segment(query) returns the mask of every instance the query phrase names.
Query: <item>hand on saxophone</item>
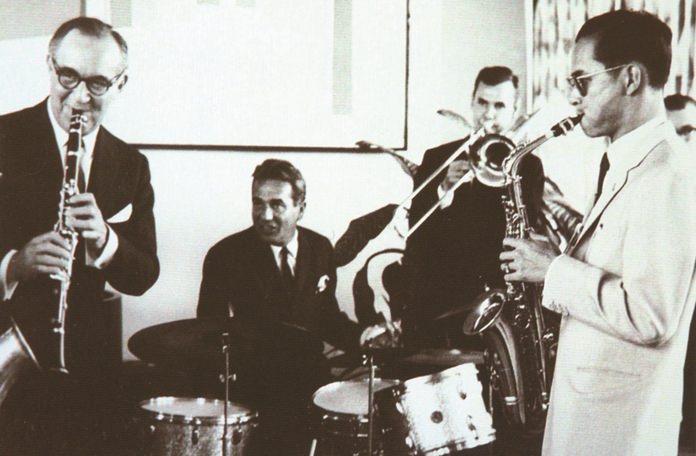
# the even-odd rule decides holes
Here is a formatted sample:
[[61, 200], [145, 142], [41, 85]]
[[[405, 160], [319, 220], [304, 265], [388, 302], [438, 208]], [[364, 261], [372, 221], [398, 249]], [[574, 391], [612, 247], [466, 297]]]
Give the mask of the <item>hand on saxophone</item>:
[[501, 270], [505, 273], [504, 280], [511, 281], [538, 283], [544, 281], [548, 270], [552, 262], [560, 253], [554, 245], [544, 236], [532, 234], [530, 239], [505, 238], [503, 241], [503, 250], [499, 256], [501, 263]]
[[66, 213], [68, 226], [76, 230], [85, 241], [86, 247], [91, 255], [95, 257], [99, 255], [106, 243], [108, 230], [100, 210], [92, 193], [82, 193], [72, 196], [68, 201], [68, 207]]
[[47, 275], [59, 279], [66, 276], [66, 269], [70, 260], [70, 247], [68, 243], [61, 235], [54, 231], [50, 231], [33, 238], [14, 254], [8, 265], [7, 278], [8, 283], [21, 283], [43, 275]]

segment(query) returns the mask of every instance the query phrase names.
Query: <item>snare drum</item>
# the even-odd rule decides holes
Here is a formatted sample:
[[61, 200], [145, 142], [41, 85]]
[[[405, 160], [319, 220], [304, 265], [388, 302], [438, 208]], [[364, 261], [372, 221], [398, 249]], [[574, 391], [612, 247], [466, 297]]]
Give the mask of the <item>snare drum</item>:
[[[315, 456], [331, 456], [368, 455], [368, 394], [369, 388], [368, 379], [357, 379], [355, 380], [334, 382], [322, 387], [313, 394], [313, 420], [317, 444]], [[378, 418], [374, 417], [373, 430], [373, 454], [381, 454], [381, 429]], [[398, 380], [374, 379], [374, 392], [397, 385]]]
[[[224, 400], [195, 398], [157, 397], [140, 402], [142, 420], [147, 424], [144, 446], [144, 454], [151, 456], [172, 456], [179, 455], [196, 456], [221, 455], [224, 426]], [[258, 424], [258, 414], [237, 403], [228, 402], [228, 426], [226, 455], [245, 456], [252, 454], [249, 449], [253, 444], [255, 429]]]
[[485, 407], [482, 397], [482, 387], [476, 376], [477, 371], [474, 364], [468, 363], [454, 367], [433, 375], [417, 377], [376, 393], [375, 401], [384, 429], [385, 446], [395, 454], [404, 455], [446, 455], [453, 452], [471, 448], [492, 442], [495, 438], [495, 431], [492, 426], [492, 419]]

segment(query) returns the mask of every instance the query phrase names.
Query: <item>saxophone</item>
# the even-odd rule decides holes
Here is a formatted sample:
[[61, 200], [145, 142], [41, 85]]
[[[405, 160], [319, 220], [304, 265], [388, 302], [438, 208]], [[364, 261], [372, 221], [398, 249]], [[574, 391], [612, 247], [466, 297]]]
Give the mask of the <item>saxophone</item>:
[[[507, 282], [504, 290], [498, 289], [488, 290], [478, 297], [474, 309], [465, 319], [462, 330], [467, 335], [482, 334], [488, 348], [487, 355], [491, 386], [500, 393], [503, 403], [503, 415], [509, 423], [525, 432], [537, 433], [543, 430], [548, 404], [558, 330], [557, 322], [546, 321], [541, 306], [541, 289], [539, 285], [517, 282]], [[549, 132], [530, 142], [516, 148], [504, 161], [503, 168], [507, 193], [502, 197], [506, 223], [505, 237], [518, 238], [527, 238], [533, 230], [529, 221], [526, 207], [522, 197], [521, 178], [518, 169], [523, 158], [549, 139], [566, 134], [580, 121], [581, 116], [567, 118], [554, 125]]]
[[70, 254], [64, 275], [51, 277], [59, 282], [56, 288], [58, 299], [58, 307], [55, 317], [51, 319], [51, 329], [48, 337], [53, 339], [49, 346], [55, 348], [54, 352], [50, 354], [47, 360], [48, 369], [68, 374], [65, 361], [65, 326], [68, 307], [68, 296], [74, 259], [78, 242], [78, 233], [67, 224], [67, 202], [73, 196], [79, 193], [78, 182], [79, 173], [81, 172], [80, 161], [82, 153], [82, 131], [85, 123], [85, 119], [81, 110], [73, 109], [71, 117], [64, 171], [64, 176], [59, 199], [58, 219], [53, 230], [58, 233], [68, 242]]

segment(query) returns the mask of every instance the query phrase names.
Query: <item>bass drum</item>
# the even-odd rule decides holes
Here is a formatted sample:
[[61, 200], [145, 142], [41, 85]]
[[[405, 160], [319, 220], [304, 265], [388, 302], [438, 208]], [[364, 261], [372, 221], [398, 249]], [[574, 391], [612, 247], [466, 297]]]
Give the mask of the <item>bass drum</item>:
[[[312, 417], [316, 445], [315, 456], [360, 456], [368, 454], [368, 399], [369, 384], [367, 379], [354, 379], [354, 380], [334, 382], [320, 388], [313, 394]], [[373, 455], [382, 455], [382, 430], [379, 422], [379, 418], [375, 416], [373, 426]], [[397, 385], [398, 380], [374, 379], [374, 392]]]
[[[222, 442], [224, 430], [224, 401], [215, 399], [197, 398], [157, 397], [140, 402], [141, 421], [146, 425], [142, 454], [149, 456], [206, 456], [223, 454]], [[258, 421], [257, 413], [237, 403], [228, 402], [227, 447], [224, 454], [239, 456], [253, 455]]]
[[387, 454], [428, 456], [445, 455], [487, 444], [495, 440], [495, 431], [492, 426], [492, 419], [485, 407], [482, 396], [482, 388], [477, 376], [477, 370], [474, 364], [468, 363], [448, 369], [436, 374], [410, 379], [375, 394], [375, 402], [384, 427]]

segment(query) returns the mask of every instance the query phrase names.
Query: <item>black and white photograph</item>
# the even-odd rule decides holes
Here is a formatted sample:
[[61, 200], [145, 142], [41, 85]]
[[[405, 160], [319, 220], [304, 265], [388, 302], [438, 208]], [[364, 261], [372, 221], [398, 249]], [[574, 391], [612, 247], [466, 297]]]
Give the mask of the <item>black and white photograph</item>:
[[696, 0], [0, 0], [0, 456], [696, 456], [696, 176]]

